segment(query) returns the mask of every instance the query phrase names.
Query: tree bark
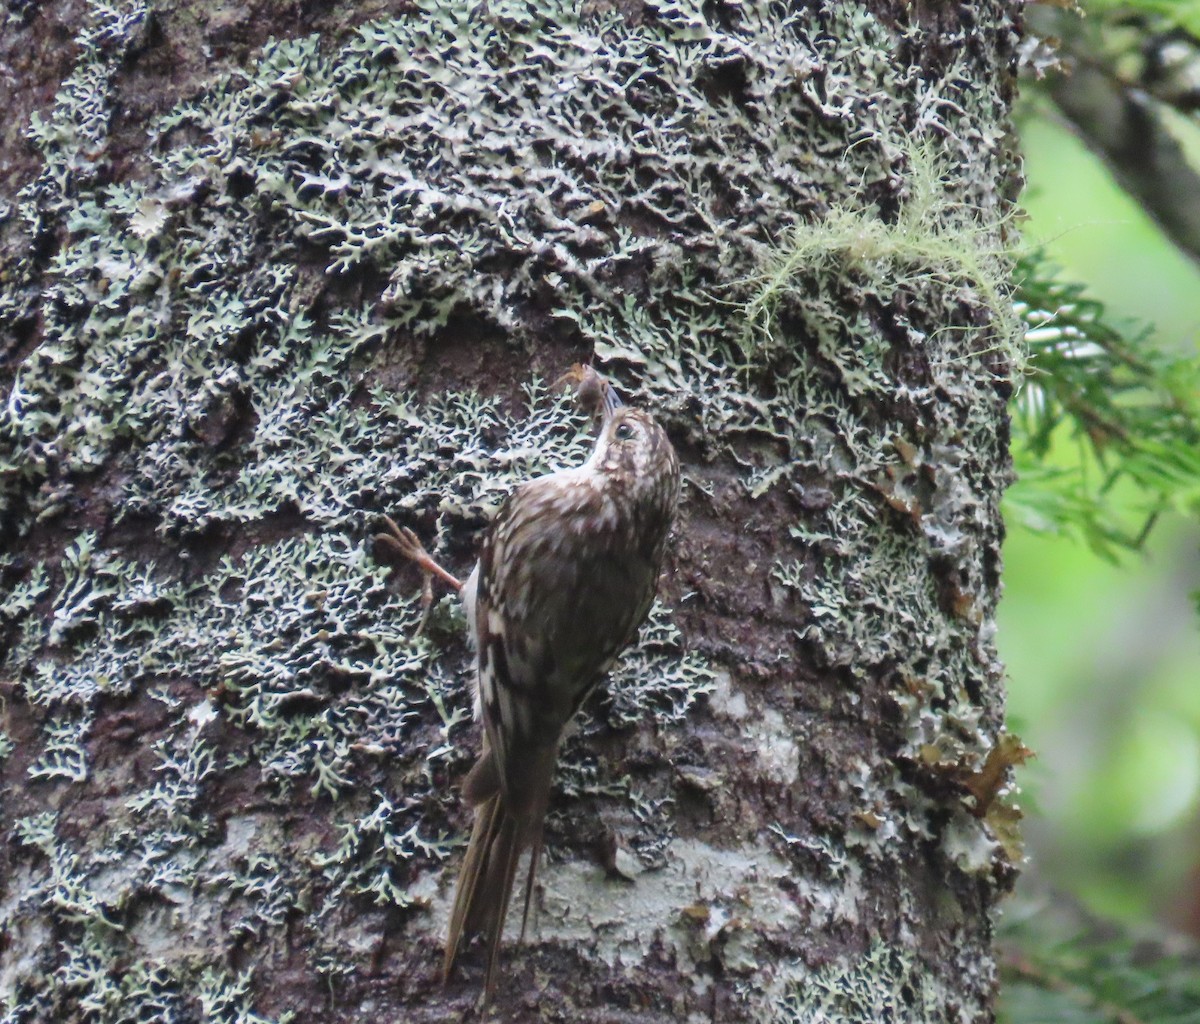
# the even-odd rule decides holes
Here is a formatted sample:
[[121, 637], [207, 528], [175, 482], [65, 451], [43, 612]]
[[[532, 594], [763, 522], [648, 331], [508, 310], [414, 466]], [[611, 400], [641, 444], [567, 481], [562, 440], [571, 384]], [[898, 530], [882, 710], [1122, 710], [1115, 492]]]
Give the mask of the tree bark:
[[684, 459], [684, 499], [655, 613], [562, 754], [530, 941], [508, 940], [493, 1019], [563, 1021], [980, 1021], [992, 1018], [991, 918], [1019, 857], [1006, 769], [1022, 752], [1003, 731], [1003, 680], [993, 644], [1016, 329], [1008, 300], [1007, 221], [1018, 174], [1007, 132], [1020, 13], [1012, 3], [808, 3], [380, 4], [349, 17], [294, 3], [232, 8], [97, 1], [86, 7], [10, 3], [3, 32], [14, 72], [0, 87], [29, 141], [6, 133], [0, 206], [2, 352], [0, 614], [0, 1021], [436, 1021], [474, 1011], [484, 956], [473, 946], [443, 988], [439, 947], [468, 817], [456, 790], [476, 750], [461, 613], [440, 594], [422, 634], [419, 577], [377, 561], [370, 540], [380, 512], [413, 526], [450, 567], [465, 575], [488, 517], [515, 482], [585, 457], [589, 427], [543, 382], [594, 356], [628, 399], [659, 415]]

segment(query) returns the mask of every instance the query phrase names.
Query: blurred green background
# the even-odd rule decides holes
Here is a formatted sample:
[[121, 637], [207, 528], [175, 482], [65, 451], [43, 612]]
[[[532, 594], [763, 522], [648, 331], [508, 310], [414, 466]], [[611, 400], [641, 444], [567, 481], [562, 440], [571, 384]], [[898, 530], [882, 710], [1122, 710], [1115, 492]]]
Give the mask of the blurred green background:
[[[1200, 937], [1200, 618], [1191, 595], [1200, 589], [1200, 528], [1180, 517], [1163, 517], [1155, 527], [1144, 554], [1126, 554], [1115, 566], [1069, 538], [1040, 535], [1014, 523], [1005, 545], [1005, 589], [999, 616], [1001, 653], [1008, 665], [1010, 725], [1039, 756], [1021, 773], [1030, 869], [1020, 886], [1044, 883], [1073, 894], [1100, 915], [1138, 923], [1153, 920]], [[1171, 244], [1036, 91], [1028, 89], [1017, 123], [1026, 161], [1025, 242], [1043, 246], [1065, 280], [1080, 282], [1107, 306], [1112, 320], [1153, 325], [1156, 345], [1177, 351], [1194, 351], [1200, 334], [1200, 267]], [[1065, 464], [1080, 458], [1079, 443], [1062, 430], [1052, 458]], [[1200, 131], [1193, 122], [1185, 145], [1200, 152]], [[1122, 493], [1134, 519], [1137, 494]]]

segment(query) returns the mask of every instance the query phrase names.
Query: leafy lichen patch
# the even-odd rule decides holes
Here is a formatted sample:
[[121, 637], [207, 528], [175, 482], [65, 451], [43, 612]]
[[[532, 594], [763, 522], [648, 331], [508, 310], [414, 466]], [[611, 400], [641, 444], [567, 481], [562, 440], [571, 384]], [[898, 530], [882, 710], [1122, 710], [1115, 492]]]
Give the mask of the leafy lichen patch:
[[847, 1024], [874, 1024], [879, 1021], [937, 1021], [951, 1019], [946, 1015], [944, 986], [926, 973], [911, 947], [875, 941], [861, 957], [834, 962], [817, 970], [809, 970], [800, 964], [782, 968], [773, 979], [774, 999], [760, 1002], [767, 1014], [762, 1019], [773, 1024], [820, 1024], [827, 1021], [838, 1021]]

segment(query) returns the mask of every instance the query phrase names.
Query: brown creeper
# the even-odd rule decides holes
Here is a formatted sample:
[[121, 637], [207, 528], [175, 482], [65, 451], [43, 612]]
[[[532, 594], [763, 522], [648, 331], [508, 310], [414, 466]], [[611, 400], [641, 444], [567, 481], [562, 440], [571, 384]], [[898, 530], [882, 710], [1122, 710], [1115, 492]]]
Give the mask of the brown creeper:
[[463, 785], [464, 798], [475, 808], [475, 823], [458, 881], [445, 948], [444, 971], [448, 977], [464, 934], [485, 932], [490, 946], [483, 999], [490, 1000], [495, 986], [499, 946], [519, 857], [526, 846], [532, 850], [525, 886], [523, 932], [539, 858], [551, 780], [564, 727], [635, 634], [652, 604], [679, 489], [678, 457], [662, 429], [647, 412], [623, 406], [610, 385], [589, 368], [572, 371], [582, 399], [591, 399], [603, 415], [601, 432], [587, 462], [521, 484], [503, 504], [484, 541], [478, 562], [464, 585], [430, 559], [413, 534], [387, 521], [391, 531], [378, 539], [460, 589], [476, 649], [476, 713], [484, 725], [482, 752]]

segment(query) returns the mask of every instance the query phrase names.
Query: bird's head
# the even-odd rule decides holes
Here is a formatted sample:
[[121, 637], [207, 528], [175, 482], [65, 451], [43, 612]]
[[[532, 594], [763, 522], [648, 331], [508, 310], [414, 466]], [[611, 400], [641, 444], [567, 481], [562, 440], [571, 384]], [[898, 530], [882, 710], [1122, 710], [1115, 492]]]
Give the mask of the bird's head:
[[677, 456], [665, 432], [649, 413], [629, 406], [617, 405], [605, 414], [601, 432], [589, 462], [590, 466], [607, 477], [611, 484], [627, 494], [638, 504], [646, 503], [672, 509], [677, 498], [679, 483], [679, 468]]

